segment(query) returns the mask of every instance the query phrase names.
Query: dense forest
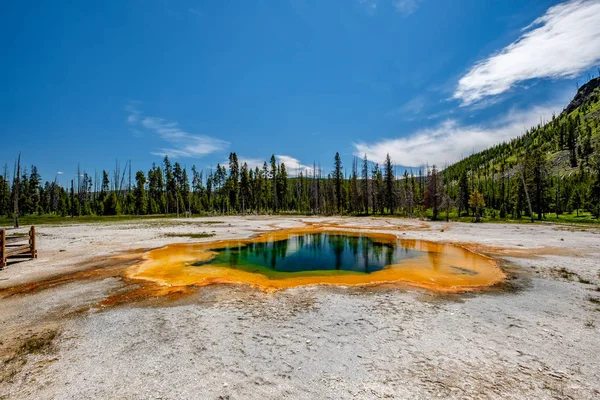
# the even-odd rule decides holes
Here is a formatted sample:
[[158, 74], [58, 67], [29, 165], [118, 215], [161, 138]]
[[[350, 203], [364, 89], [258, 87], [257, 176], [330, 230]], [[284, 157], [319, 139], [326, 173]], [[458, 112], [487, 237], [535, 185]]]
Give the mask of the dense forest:
[[21, 168], [19, 156], [11, 178], [7, 164], [0, 179], [0, 214], [11, 218], [16, 215], [51, 214], [66, 216], [131, 214], [136, 215], [172, 214], [182, 215], [252, 213], [346, 214], [355, 215], [391, 214], [412, 217], [447, 218], [453, 216], [520, 219], [524, 217], [543, 219], [550, 213], [558, 214], [588, 211], [598, 220], [600, 211], [600, 78], [596, 78], [581, 87], [572, 103], [559, 115], [530, 129], [522, 136], [472, 155], [442, 170], [435, 166], [407, 169], [398, 176], [389, 154], [382, 166], [365, 158], [353, 158], [349, 175], [345, 174], [339, 154], [334, 155], [330, 169], [315, 165], [293, 177], [289, 176], [285, 165], [273, 156], [259, 168], [239, 163], [236, 153], [230, 153], [228, 165], [217, 165], [216, 170], [206, 173], [193, 166], [190, 171], [165, 156], [160, 165], [153, 164], [149, 170], [132, 173], [130, 162], [122, 170], [118, 162], [111, 174], [105, 170], [98, 176], [77, 169], [76, 178], [63, 188], [56, 180], [43, 182], [35, 166]]

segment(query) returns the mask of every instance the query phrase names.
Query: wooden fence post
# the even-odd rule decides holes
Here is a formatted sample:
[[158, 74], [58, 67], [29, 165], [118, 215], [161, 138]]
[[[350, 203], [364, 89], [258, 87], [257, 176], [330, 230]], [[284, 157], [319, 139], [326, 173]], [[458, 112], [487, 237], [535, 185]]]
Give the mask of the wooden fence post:
[[30, 231], [30, 241], [29, 239], [30, 244], [31, 256], [33, 258], [37, 258], [36, 241], [36, 231], [35, 226], [31, 226]]
[[5, 253], [6, 241], [6, 230], [2, 229], [1, 231], [0, 229], [0, 269], [1, 269], [7, 265]]

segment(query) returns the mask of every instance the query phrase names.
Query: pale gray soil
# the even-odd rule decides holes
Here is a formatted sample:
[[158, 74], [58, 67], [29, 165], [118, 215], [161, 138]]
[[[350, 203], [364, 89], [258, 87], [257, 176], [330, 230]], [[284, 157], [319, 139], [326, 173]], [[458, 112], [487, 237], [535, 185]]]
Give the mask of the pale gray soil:
[[[221, 217], [212, 219], [224, 223], [206, 224], [204, 219], [40, 228], [40, 259], [12, 265], [0, 273], [0, 317], [1, 369], [13, 372], [0, 374], [0, 398], [115, 399], [282, 399], [349, 398], [452, 399], [600, 399], [599, 371], [600, 307], [588, 298], [600, 298], [600, 235], [598, 230], [542, 225], [431, 223], [414, 220], [355, 218], [261, 218]], [[405, 238], [420, 238], [438, 241], [479, 243], [484, 254], [504, 254], [503, 264], [512, 280], [501, 288], [481, 293], [444, 296], [421, 290], [308, 287], [268, 293], [241, 286], [212, 286], [178, 299], [153, 299], [112, 307], [100, 307], [101, 300], [128, 287], [119, 278], [79, 279], [9, 296], [10, 288], [84, 269], [91, 256], [99, 260], [126, 250], [147, 248], [194, 239], [165, 237], [164, 233], [216, 232], [215, 239], [250, 236], [260, 230], [303, 225], [306, 221], [377, 227]], [[41, 350], [13, 350], [32, 337], [41, 337], [46, 332], [58, 332]]]

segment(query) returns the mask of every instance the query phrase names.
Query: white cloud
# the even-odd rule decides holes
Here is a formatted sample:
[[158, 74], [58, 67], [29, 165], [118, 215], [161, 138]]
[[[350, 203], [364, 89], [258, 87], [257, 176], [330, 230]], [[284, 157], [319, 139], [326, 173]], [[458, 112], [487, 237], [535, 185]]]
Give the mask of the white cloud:
[[61, 171], [58, 171], [57, 174], [58, 175], [62, 175], [65, 174]]
[[600, 0], [573, 0], [549, 8], [546, 13], [524, 29], [522, 35], [514, 42], [497, 53], [477, 63], [459, 81], [453, 97], [462, 101], [462, 105], [469, 105], [486, 97], [498, 95], [507, 91], [520, 82], [537, 78], [571, 78], [600, 63]]
[[246, 163], [248, 167], [248, 169], [252, 169], [253, 170], [257, 167], [261, 170], [265, 161], [263, 160], [251, 158], [239, 158], [239, 162], [240, 166]]
[[[169, 147], [165, 147], [151, 153], [151, 154], [161, 156], [167, 156], [175, 158], [194, 157], [200, 157], [224, 150], [229, 146], [229, 142], [219, 139], [204, 135], [191, 134], [181, 129], [177, 122], [168, 121], [162, 118], [143, 116], [143, 113], [133, 104], [129, 104], [126, 109], [129, 113], [127, 121], [131, 126], [144, 128], [159, 135], [164, 140], [169, 143]], [[140, 133], [139, 130], [132, 128], [133, 133], [137, 132], [138, 137]]]
[[[293, 157], [285, 155], [274, 155], [278, 164], [284, 163], [285, 165], [288, 176], [297, 176], [301, 172], [306, 175], [308, 173], [312, 174], [313, 165], [304, 165], [297, 159]], [[251, 158], [246, 158], [238, 155], [238, 163], [240, 167], [245, 163], [247, 164], [249, 169], [254, 169], [257, 167], [262, 170], [264, 162], [266, 162], [270, 170], [270, 157], [265, 159]], [[220, 165], [229, 166], [229, 160], [225, 160]], [[318, 174], [318, 167], [317, 172]]]
[[388, 153], [395, 164], [405, 166], [420, 166], [425, 164], [443, 166], [453, 163], [474, 152], [480, 151], [498, 143], [509, 140], [523, 134], [526, 130], [539, 123], [540, 119], [549, 120], [554, 112], [562, 110], [562, 106], [539, 106], [526, 110], [512, 110], [507, 115], [488, 125], [464, 125], [453, 119], [447, 120], [436, 127], [417, 131], [406, 137], [391, 139], [386, 139], [372, 143], [354, 143], [356, 157], [363, 157], [365, 153], [369, 160], [382, 163]]
[[392, 3], [397, 11], [405, 15], [409, 15], [413, 13], [419, 8], [421, 0], [397, 0]]
[[[249, 158], [239, 157], [238, 155], [238, 162], [240, 169], [244, 163], [246, 163], [248, 167], [249, 170], [253, 170], [257, 167], [261, 170], [265, 161], [264, 160], [253, 158]], [[226, 160], [220, 163], [222, 164], [220, 165], [228, 167], [229, 163], [229, 159]]]
[[[308, 165], [302, 164], [299, 160], [293, 157], [285, 155], [276, 155], [276, 158], [279, 163], [285, 164], [286, 170], [289, 176], [294, 176], [298, 175], [302, 172], [305, 176], [307, 173], [312, 174], [313, 170], [313, 165]], [[318, 168], [317, 171], [318, 174]]]

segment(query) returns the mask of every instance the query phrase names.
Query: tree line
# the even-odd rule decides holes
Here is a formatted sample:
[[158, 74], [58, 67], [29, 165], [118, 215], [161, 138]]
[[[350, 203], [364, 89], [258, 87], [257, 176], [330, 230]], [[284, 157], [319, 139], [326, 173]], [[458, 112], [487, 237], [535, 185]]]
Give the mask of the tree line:
[[161, 163], [152, 165], [147, 171], [139, 170], [133, 176], [130, 161], [122, 168], [117, 161], [111, 174], [105, 170], [93, 176], [77, 167], [75, 178], [64, 187], [56, 179], [44, 182], [35, 166], [21, 169], [20, 156], [11, 176], [7, 164], [0, 179], [0, 214], [9, 217], [37, 214], [52, 214], [66, 216], [131, 214], [137, 215], [172, 214], [180, 215], [293, 213], [323, 215], [343, 214], [352, 215], [396, 215], [414, 217], [446, 218], [450, 215], [518, 219], [525, 217], [543, 219], [550, 213], [560, 214], [584, 211], [591, 212], [596, 218], [600, 218], [600, 150], [598, 140], [599, 118], [588, 116], [599, 114], [600, 91], [597, 87], [586, 100], [569, 113], [564, 112], [547, 123], [540, 123], [521, 136], [470, 156], [441, 170], [435, 165], [412, 169], [402, 168], [403, 173], [396, 175], [396, 168], [388, 154], [382, 165], [367, 159], [354, 157], [347, 174], [339, 153], [334, 154], [330, 169], [315, 164], [290, 176], [286, 166], [273, 155], [269, 161], [253, 168], [239, 161], [236, 153], [230, 153], [227, 165], [217, 165], [215, 170], [203, 171], [193, 166], [190, 170], [165, 156]]
[[345, 174], [339, 154], [335, 154], [331, 171], [327, 174], [317, 165], [294, 176], [289, 176], [285, 165], [272, 156], [269, 162], [253, 169], [244, 162], [241, 166], [235, 153], [230, 153], [228, 166], [220, 165], [206, 175], [194, 166], [189, 170], [165, 156], [160, 165], [153, 164], [148, 171], [137, 170], [131, 183], [124, 184], [124, 175], [117, 166], [111, 177], [107, 171], [102, 171], [96, 182], [86, 171], [80, 171], [67, 187], [60, 186], [56, 180], [43, 183], [36, 167], [24, 168], [19, 177], [9, 178], [6, 165], [0, 180], [0, 214], [14, 217], [16, 203], [19, 215], [50, 214], [66, 216], [131, 214], [136, 215], [167, 214], [188, 215], [211, 214], [255, 214], [288, 213], [327, 215], [339, 214], [356, 215], [397, 215], [411, 217], [447, 218], [449, 214], [470, 215], [477, 219], [485, 215], [502, 218], [542, 217], [549, 212], [560, 213], [586, 209], [598, 216], [600, 200], [600, 158], [597, 153], [588, 160], [589, 168], [581, 168], [569, 176], [550, 175], [544, 152], [537, 148], [525, 153], [520, 163], [508, 167], [505, 161], [500, 162], [498, 167], [488, 164], [476, 169], [453, 166], [440, 171], [437, 166], [419, 168], [414, 172], [408, 169], [398, 176], [389, 154], [381, 166], [364, 158], [353, 158], [350, 175]]

